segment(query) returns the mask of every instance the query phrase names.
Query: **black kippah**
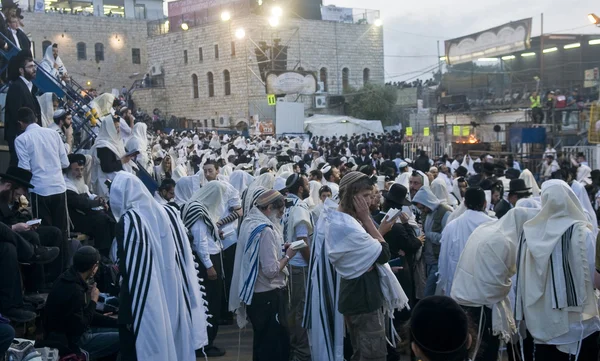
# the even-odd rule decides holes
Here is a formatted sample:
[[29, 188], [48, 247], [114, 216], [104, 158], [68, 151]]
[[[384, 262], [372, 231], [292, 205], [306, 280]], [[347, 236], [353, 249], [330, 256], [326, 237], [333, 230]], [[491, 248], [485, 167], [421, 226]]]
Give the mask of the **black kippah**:
[[94, 265], [100, 261], [100, 255], [98, 251], [94, 247], [88, 246], [84, 246], [77, 250], [73, 257], [73, 266], [77, 272], [85, 272], [91, 269]]
[[430, 354], [451, 356], [467, 349], [467, 343], [469, 332], [469, 323], [468, 318], [464, 310], [451, 298], [444, 296], [433, 296], [422, 299], [413, 309], [410, 321], [410, 330], [412, 339], [426, 354]]

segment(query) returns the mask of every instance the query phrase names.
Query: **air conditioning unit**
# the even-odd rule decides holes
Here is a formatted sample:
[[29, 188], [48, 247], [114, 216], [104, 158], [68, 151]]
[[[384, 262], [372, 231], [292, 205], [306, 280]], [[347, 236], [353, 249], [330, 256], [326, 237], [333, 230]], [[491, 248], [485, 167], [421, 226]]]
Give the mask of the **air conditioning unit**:
[[318, 82], [317, 83], [317, 88], [316, 93], [324, 93], [325, 91], [325, 89], [324, 82], [320, 81]]
[[319, 96], [315, 96], [314, 101], [314, 107], [318, 109], [328, 108], [327, 107], [327, 97], [325, 96], [321, 95]]
[[150, 71], [151, 75], [154, 76], [162, 75], [163, 73], [163, 69], [161, 65], [155, 64], [156, 65], [152, 65]]

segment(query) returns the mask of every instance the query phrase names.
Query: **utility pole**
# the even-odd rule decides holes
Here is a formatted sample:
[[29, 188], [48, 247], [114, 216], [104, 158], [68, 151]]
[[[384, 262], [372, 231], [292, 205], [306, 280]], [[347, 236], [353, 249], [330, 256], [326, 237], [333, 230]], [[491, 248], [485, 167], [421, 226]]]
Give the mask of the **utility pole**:
[[540, 82], [542, 87], [544, 83], [544, 52], [543, 54], [544, 46], [544, 15], [545, 14], [541, 13], [541, 24], [540, 45]]
[[[440, 43], [438, 39], [437, 44], [438, 66], [439, 79], [438, 92], [441, 92], [442, 84], [442, 63], [440, 53], [440, 46], [439, 48]], [[438, 111], [440, 108], [439, 104], [436, 103], [437, 107], [435, 119], [435, 139], [433, 140], [437, 140], [438, 135], [437, 118], [439, 112]], [[444, 117], [444, 147], [446, 147], [447, 141], [447, 131], [446, 127], [445, 114]], [[440, 102], [441, 100], [441, 94], [440, 96]], [[437, 93], [436, 96], [437, 98]]]

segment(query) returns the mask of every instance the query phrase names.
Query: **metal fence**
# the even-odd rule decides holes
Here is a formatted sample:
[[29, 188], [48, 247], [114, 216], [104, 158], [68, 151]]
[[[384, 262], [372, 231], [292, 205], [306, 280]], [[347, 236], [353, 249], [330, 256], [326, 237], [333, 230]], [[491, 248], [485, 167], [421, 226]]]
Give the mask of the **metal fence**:
[[561, 150], [565, 158], [568, 159], [572, 157], [576, 158], [578, 153], [582, 153], [584, 154], [589, 165], [593, 169], [598, 169], [599, 167], [597, 163], [600, 159], [597, 158], [597, 154], [598, 146], [562, 146]]
[[434, 158], [441, 157], [445, 154], [451, 157], [452, 155], [452, 147], [451, 143], [447, 143], [439, 141], [437, 142], [431, 141], [433, 142], [408, 142], [404, 143], [404, 157], [413, 160], [417, 158], [420, 150], [425, 151], [428, 156], [433, 159]]

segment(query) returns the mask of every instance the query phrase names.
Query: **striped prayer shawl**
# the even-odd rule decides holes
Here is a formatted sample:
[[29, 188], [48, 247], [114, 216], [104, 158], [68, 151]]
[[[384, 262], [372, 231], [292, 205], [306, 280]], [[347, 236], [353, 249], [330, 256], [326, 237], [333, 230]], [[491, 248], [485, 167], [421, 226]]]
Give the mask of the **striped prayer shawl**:
[[272, 226], [265, 224], [261, 224], [252, 231], [244, 249], [242, 264], [243, 270], [246, 277], [240, 290], [240, 300], [247, 305], [251, 304], [252, 299], [254, 292], [254, 288], [258, 274], [259, 268], [259, 261], [260, 235], [264, 229], [268, 227], [272, 228]]
[[186, 203], [182, 208], [182, 217], [186, 228], [190, 231], [193, 226], [198, 220], [202, 220], [206, 225], [208, 229], [209, 233], [211, 233], [215, 241], [220, 240], [218, 229], [210, 217], [208, 210], [205, 205], [194, 201], [195, 202]]
[[147, 230], [142, 224], [140, 216], [135, 211], [128, 211], [124, 216], [125, 234], [123, 248], [124, 248], [126, 271], [129, 276], [129, 290], [131, 295], [132, 303], [131, 309], [133, 318], [133, 329], [136, 339], [140, 331], [140, 324], [143, 317], [148, 297], [148, 292], [151, 280], [150, 279], [154, 266], [154, 258], [152, 252], [152, 247], [148, 237]]
[[552, 304], [554, 309], [560, 309], [568, 307], [579, 306], [582, 304], [577, 295], [573, 274], [569, 260], [571, 241], [574, 226], [572, 224], [562, 236], [560, 243], [557, 244], [551, 255], [550, 267], [553, 290]]

